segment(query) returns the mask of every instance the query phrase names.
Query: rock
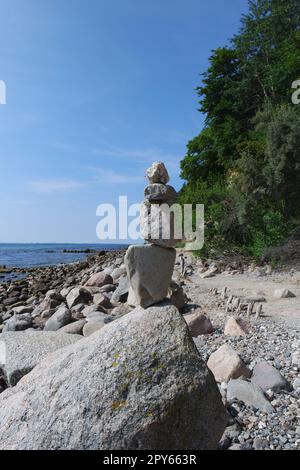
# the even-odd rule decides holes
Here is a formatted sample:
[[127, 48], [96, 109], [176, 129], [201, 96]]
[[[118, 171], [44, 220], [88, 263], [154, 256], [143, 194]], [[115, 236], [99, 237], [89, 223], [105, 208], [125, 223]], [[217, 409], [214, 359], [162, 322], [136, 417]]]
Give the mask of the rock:
[[295, 298], [297, 296], [289, 290], [284, 288], [282, 289], [276, 289], [274, 292], [274, 298], [279, 299], [291, 298]]
[[26, 306], [21, 306], [13, 308], [14, 315], [15, 314], [21, 314], [32, 313], [34, 309], [34, 307], [28, 305]]
[[76, 335], [68, 335], [64, 333], [32, 331], [26, 332], [10, 332], [1, 334], [0, 339], [0, 348], [5, 350], [5, 355], [3, 361], [3, 355], [0, 354], [0, 375], [3, 374], [7, 385], [12, 387], [16, 385], [19, 380], [25, 375], [29, 373], [48, 353], [55, 351], [73, 343], [82, 338]]
[[72, 323], [70, 323], [61, 328], [60, 328], [59, 332], [70, 334], [82, 335], [83, 333], [83, 328], [86, 323], [86, 319], [80, 319], [82, 320], [78, 320]]
[[217, 382], [227, 382], [231, 379], [236, 379], [240, 377], [244, 377], [248, 378], [251, 375], [249, 370], [236, 352], [231, 346], [225, 344], [222, 346], [210, 356], [207, 365], [214, 375]]
[[60, 301], [47, 297], [49, 298], [46, 298], [34, 309], [31, 315], [32, 318], [34, 318], [40, 315], [45, 311], [56, 309], [61, 303]]
[[227, 336], [238, 336], [236, 337], [244, 336], [247, 334], [248, 330], [246, 325], [243, 321], [239, 319], [235, 319], [234, 317], [230, 317], [227, 322], [224, 330], [224, 334]]
[[145, 200], [151, 203], [162, 204], [167, 203], [171, 205], [176, 202], [177, 198], [177, 193], [175, 189], [171, 186], [163, 184], [156, 183], [150, 185], [145, 188], [144, 192]]
[[150, 184], [154, 184], [158, 183], [166, 185], [169, 181], [169, 177], [168, 172], [163, 162], [154, 162], [151, 166], [147, 171], [147, 177], [150, 183]]
[[253, 384], [243, 380], [239, 379], [235, 380], [230, 380], [228, 384], [227, 391], [227, 399], [229, 402], [236, 399], [241, 401], [247, 405], [252, 406], [258, 409], [269, 413], [274, 411], [273, 407], [265, 397], [263, 392], [261, 388], [256, 386]]
[[[84, 304], [78, 304], [74, 306], [71, 311], [72, 311], [72, 317], [74, 317], [76, 319], [81, 319], [83, 318], [83, 314], [81, 313], [84, 309], [87, 306]], [[78, 317], [80, 318], [77, 318]]]
[[193, 337], [197, 337], [201, 335], [204, 335], [209, 334], [213, 332], [213, 326], [209, 318], [204, 315], [203, 313], [199, 312], [195, 311], [197, 312], [187, 315], [185, 315], [184, 318], [188, 326], [190, 332]]
[[170, 285], [169, 292], [171, 303], [180, 310], [187, 304], [187, 297], [184, 292], [183, 288], [177, 284], [174, 280], [172, 280]]
[[64, 300], [66, 298], [69, 293], [72, 289], [72, 287], [65, 287], [67, 288], [63, 288], [60, 292], [60, 293]]
[[108, 284], [104, 286], [103, 285], [100, 289], [99, 287], [99, 292], [102, 293], [106, 293], [115, 291], [117, 286], [114, 284]]
[[98, 272], [90, 277], [90, 278], [85, 284], [86, 287], [101, 287], [107, 284], [113, 284], [113, 278], [108, 274], [104, 272]]
[[208, 269], [208, 270], [203, 273], [200, 274], [200, 278], [204, 279], [216, 276], [216, 275], [218, 272], [218, 268], [215, 266], [213, 266]]
[[103, 308], [98, 305], [94, 304], [88, 306], [86, 306], [82, 312], [83, 317], [85, 318], [92, 314], [96, 312], [98, 313], [103, 312]]
[[32, 325], [32, 318], [28, 316], [27, 315], [27, 314], [23, 315], [19, 314], [15, 315], [8, 320], [7, 320], [2, 331], [4, 332], [8, 332], [23, 331], [31, 327]]
[[47, 331], [56, 331], [71, 322], [72, 319], [70, 310], [65, 306], [62, 306], [48, 319], [45, 325], [44, 330]]
[[116, 283], [121, 277], [126, 275], [126, 266], [124, 265], [121, 266], [116, 268], [112, 271], [111, 276], [113, 280], [114, 283]]
[[117, 304], [121, 302], [123, 303], [127, 301], [130, 284], [127, 276], [123, 276], [119, 281], [119, 284], [117, 288], [114, 292], [111, 298], [111, 303], [113, 304]]
[[110, 312], [112, 316], [121, 316], [125, 315], [131, 311], [132, 311], [132, 308], [127, 304], [121, 304], [121, 305], [116, 307]]
[[140, 206], [140, 224], [141, 236], [150, 243], [167, 248], [176, 246], [182, 238], [182, 226], [179, 227], [178, 232], [176, 229], [176, 219], [173, 212], [170, 209], [169, 205], [165, 204], [164, 205], [152, 204], [146, 201]]
[[105, 295], [101, 293], [97, 293], [99, 294], [95, 294], [93, 298], [93, 303], [98, 306], [100, 307], [107, 308], [112, 308], [112, 306], [109, 298]]
[[295, 379], [293, 383], [293, 389], [296, 390], [300, 390], [300, 377], [299, 377]]
[[250, 382], [266, 391], [269, 390], [275, 391], [282, 390], [289, 390], [290, 386], [284, 377], [282, 376], [278, 370], [273, 367], [267, 361], [263, 360], [256, 364], [253, 370], [253, 374]]
[[66, 301], [67, 299], [67, 304], [70, 309], [74, 307], [76, 305], [81, 303], [85, 304], [91, 301], [92, 299], [92, 295], [88, 290], [83, 287], [76, 287], [71, 290], [67, 296]]
[[45, 299], [50, 299], [54, 300], [58, 302], [58, 304], [62, 303], [64, 301], [64, 297], [58, 292], [54, 289], [47, 291], [46, 296], [45, 294]]
[[83, 335], [87, 337], [94, 333], [94, 332], [99, 330], [105, 326], [107, 324], [115, 320], [116, 318], [110, 315], [97, 311], [93, 311], [88, 315], [86, 319], [87, 323], [84, 326], [82, 330]]
[[86, 337], [90, 336], [97, 331], [103, 328], [106, 324], [103, 320], [98, 320], [100, 321], [87, 322], [83, 327], [82, 332], [84, 337]]
[[89, 338], [80, 341], [73, 345], [53, 353], [40, 363], [14, 388], [5, 390], [0, 396], [0, 449], [50, 450], [54, 449], [91, 450], [153, 450], [191, 450], [216, 449], [226, 426], [227, 416], [215, 381], [198, 354], [181, 316], [175, 307], [168, 305], [161, 305], [145, 310], [139, 308], [102, 329]]
[[148, 245], [142, 246], [130, 246], [126, 252], [125, 263], [127, 271], [127, 275], [131, 286], [134, 292], [135, 298], [138, 304], [145, 308], [150, 306], [163, 300], [167, 297], [170, 284], [172, 277], [176, 255], [175, 249], [168, 249], [157, 246]]

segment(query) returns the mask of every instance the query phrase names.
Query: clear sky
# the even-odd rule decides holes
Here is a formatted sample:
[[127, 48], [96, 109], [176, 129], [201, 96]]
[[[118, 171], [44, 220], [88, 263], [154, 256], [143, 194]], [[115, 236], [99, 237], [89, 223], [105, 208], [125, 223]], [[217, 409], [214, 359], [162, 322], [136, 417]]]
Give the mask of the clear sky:
[[187, 141], [195, 136], [203, 127], [203, 117], [197, 110], [196, 86], [200, 83], [200, 75], [206, 68], [211, 50], [226, 43], [239, 28], [241, 14], [247, 11], [247, 0], [0, 0], [0, 79], [7, 83], [7, 105], [0, 105], [0, 242], [96, 242], [96, 206], [102, 203], [117, 203], [118, 195], [128, 195], [129, 203], [141, 201], [143, 194], [145, 169], [155, 160], [164, 160], [169, 170], [172, 183], [178, 190], [182, 183], [179, 177], [179, 162], [184, 156]]

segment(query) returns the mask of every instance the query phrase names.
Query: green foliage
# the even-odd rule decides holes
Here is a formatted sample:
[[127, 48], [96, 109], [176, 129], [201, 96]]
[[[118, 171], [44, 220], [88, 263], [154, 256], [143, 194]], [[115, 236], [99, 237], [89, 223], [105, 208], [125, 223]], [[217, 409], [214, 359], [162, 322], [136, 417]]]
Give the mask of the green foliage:
[[188, 143], [186, 156], [181, 163], [181, 175], [186, 181], [180, 196], [182, 202], [205, 205], [206, 217], [206, 245], [210, 246], [234, 244], [258, 256], [265, 247], [280, 243], [289, 230], [299, 222], [300, 199], [298, 195], [300, 182], [300, 108], [291, 104], [292, 82], [300, 77], [300, 0], [249, 0], [249, 12], [243, 16], [240, 31], [231, 41], [231, 46], [216, 49], [210, 58], [210, 64], [197, 91], [201, 111], [206, 115], [205, 126], [201, 133]]

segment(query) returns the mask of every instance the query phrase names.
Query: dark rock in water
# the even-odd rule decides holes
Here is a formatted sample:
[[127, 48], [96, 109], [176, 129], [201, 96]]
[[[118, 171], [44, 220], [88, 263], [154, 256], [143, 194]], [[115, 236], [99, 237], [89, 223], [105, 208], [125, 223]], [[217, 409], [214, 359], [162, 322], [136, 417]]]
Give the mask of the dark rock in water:
[[216, 449], [227, 424], [227, 414], [214, 378], [197, 352], [183, 319], [175, 307], [165, 304], [144, 310], [139, 308], [106, 326], [88, 338], [50, 354], [42, 361], [14, 388], [5, 390], [0, 397], [0, 449], [62, 449], [84, 450], [101, 449], [108, 450], [125, 449], [173, 450]]

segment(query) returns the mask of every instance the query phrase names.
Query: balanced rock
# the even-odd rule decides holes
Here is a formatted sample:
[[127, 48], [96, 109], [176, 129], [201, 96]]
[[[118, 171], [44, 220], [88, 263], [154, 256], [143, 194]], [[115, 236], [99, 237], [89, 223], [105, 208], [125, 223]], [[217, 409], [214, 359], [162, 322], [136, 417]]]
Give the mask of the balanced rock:
[[15, 386], [22, 377], [27, 374], [49, 353], [57, 350], [74, 343], [83, 337], [82, 336], [70, 335], [59, 332], [53, 332], [35, 331], [34, 330], [23, 332], [11, 332], [0, 334], [0, 350], [3, 352], [0, 355], [0, 376], [3, 375], [8, 386]]
[[176, 308], [169, 305], [161, 305], [145, 310], [139, 308], [118, 320], [106, 326], [89, 338], [50, 354], [13, 388], [5, 390], [0, 396], [0, 449], [93, 450], [143, 450], [189, 450], [216, 449], [227, 423], [227, 414], [213, 376], [201, 359], [188, 332], [184, 321]]
[[213, 332], [213, 326], [209, 318], [204, 315], [204, 314], [200, 312], [196, 312], [188, 315], [185, 315], [184, 317], [187, 324], [191, 334], [193, 337], [197, 337], [201, 335], [204, 335], [209, 334]]
[[154, 162], [151, 166], [147, 171], [147, 177], [150, 183], [152, 184], [159, 183], [163, 184], [167, 184], [169, 180], [169, 175], [164, 163], [160, 162]]
[[[153, 245], [139, 246], [130, 246], [126, 252], [125, 261], [128, 278], [135, 297], [135, 301], [134, 305], [138, 304], [145, 308], [150, 306], [163, 300], [167, 297], [170, 284], [172, 277], [176, 255], [176, 251], [170, 247], [168, 249]], [[132, 304], [128, 298], [129, 305]]]
[[251, 379], [251, 383], [262, 388], [264, 391], [271, 390], [275, 391], [282, 390], [289, 390], [290, 386], [286, 379], [280, 374], [281, 373], [265, 360], [264, 360], [257, 363], [253, 370], [253, 374]]
[[217, 382], [221, 383], [223, 382], [227, 382], [231, 379], [236, 379], [242, 377], [248, 378], [251, 375], [249, 370], [236, 352], [231, 346], [225, 344], [222, 346], [210, 356], [207, 365], [212, 372]]
[[166, 247], [174, 247], [182, 238], [182, 226], [177, 227], [175, 214], [168, 204], [159, 205], [157, 204], [152, 204], [146, 201], [140, 206], [140, 224], [142, 237], [150, 243]]
[[152, 184], [146, 187], [144, 191], [145, 200], [151, 203], [162, 204], [167, 203], [171, 205], [176, 202], [177, 198], [177, 192], [172, 186], [161, 184], [155, 183], [157, 184]]

